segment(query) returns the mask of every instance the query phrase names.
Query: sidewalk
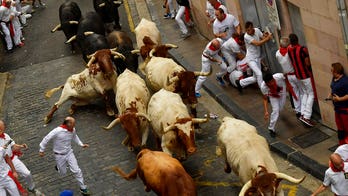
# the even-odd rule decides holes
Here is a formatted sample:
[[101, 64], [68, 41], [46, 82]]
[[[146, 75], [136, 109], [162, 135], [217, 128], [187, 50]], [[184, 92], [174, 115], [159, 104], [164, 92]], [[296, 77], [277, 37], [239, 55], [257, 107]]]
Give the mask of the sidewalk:
[[[259, 134], [265, 137], [268, 141], [272, 150], [278, 153], [292, 163], [300, 167], [314, 176], [322, 180], [326, 169], [329, 156], [332, 152], [328, 149], [334, 147], [337, 143], [337, 136], [336, 132], [323, 126], [318, 121], [314, 128], [307, 128], [297, 119], [292, 109], [289, 101], [284, 109], [281, 113], [276, 128], [278, 134], [275, 139], [270, 137], [267, 128], [268, 123], [263, 118], [264, 111], [263, 110], [262, 95], [257, 85], [248, 87], [243, 90], [243, 94], [239, 94], [236, 88], [229, 86], [221, 87], [215, 79], [215, 72], [220, 68], [213, 67], [214, 72], [204, 84], [204, 89], [213, 97], [228, 111], [234, 116], [244, 120], [257, 127]], [[171, 50], [170, 53], [176, 61], [189, 70], [195, 70], [199, 71], [201, 68], [201, 56], [202, 52], [209, 40], [203, 37], [194, 29], [189, 29], [192, 35], [188, 38], [184, 40], [180, 37], [180, 32], [175, 20], [169, 19], [163, 19], [164, 9], [162, 8], [163, 0], [147, 0], [147, 6], [153, 21], [157, 24], [162, 36], [163, 43], [172, 43], [178, 45], [180, 48]], [[304, 146], [307, 138], [313, 137], [309, 141], [323, 136], [328, 138], [320, 142], [310, 146], [303, 148], [289, 140], [300, 135]], [[136, 27], [142, 15], [140, 13], [138, 17], [133, 17]], [[143, 13], [145, 8], [137, 5], [138, 9], [141, 7]], [[309, 134], [303, 136], [302, 135], [307, 133]], [[137, 4], [141, 1], [136, 1]]]

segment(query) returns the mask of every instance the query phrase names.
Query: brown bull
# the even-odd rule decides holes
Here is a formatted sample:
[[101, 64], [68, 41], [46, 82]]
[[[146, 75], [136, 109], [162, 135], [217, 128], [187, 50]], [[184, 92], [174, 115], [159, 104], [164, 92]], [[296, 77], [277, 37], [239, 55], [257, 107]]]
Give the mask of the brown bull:
[[173, 158], [169, 155], [163, 152], [156, 151], [152, 151], [148, 149], [142, 149], [137, 156], [137, 167], [128, 174], [126, 174], [119, 168], [114, 166], [113, 170], [120, 174], [124, 178], [127, 180], [135, 179], [137, 175], [141, 178], [145, 186], [145, 191], [149, 192], [149, 191], [153, 190], [157, 195], [162, 196], [193, 196], [197, 195], [196, 190], [195, 184], [191, 176], [187, 174], [185, 170], [181, 164], [178, 160]]

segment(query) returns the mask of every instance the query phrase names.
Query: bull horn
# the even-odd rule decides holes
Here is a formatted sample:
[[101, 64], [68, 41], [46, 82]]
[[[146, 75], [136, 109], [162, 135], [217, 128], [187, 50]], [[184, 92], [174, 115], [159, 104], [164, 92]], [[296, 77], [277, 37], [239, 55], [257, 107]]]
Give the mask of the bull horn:
[[106, 127], [103, 126], [102, 128], [106, 130], [109, 130], [113, 127], [120, 122], [120, 118], [117, 118], [115, 119]]
[[164, 133], [165, 133], [177, 127], [175, 126], [177, 125], [171, 125], [169, 126], [164, 129]]
[[105, 3], [102, 3], [97, 6], [100, 7], [100, 8], [105, 6]]
[[85, 37], [86, 36], [94, 34], [95, 33], [91, 31], [87, 31], [85, 32], [84, 33]]
[[166, 44], [164, 45], [168, 48], [178, 48], [178, 46], [173, 44]]
[[94, 54], [87, 55], [88, 60], [89, 59], [93, 57], [97, 52], [92, 53]]
[[121, 5], [122, 3], [122, 1], [113, 1], [114, 5], [115, 4]]
[[65, 42], [67, 44], [71, 42], [76, 39], [76, 35], [73, 36], [68, 40]]
[[93, 56], [92, 56], [88, 63], [87, 62], [86, 66], [88, 69], [95, 60], [95, 57]]
[[210, 66], [210, 71], [208, 72], [194, 72], [194, 75], [197, 76], [207, 76], [211, 75], [212, 71], [212, 66]]
[[192, 122], [195, 124], [199, 124], [208, 122], [209, 120], [209, 116], [208, 114], [206, 118], [192, 118]]
[[241, 190], [239, 194], [239, 196], [245, 196], [245, 192], [246, 193], [248, 189], [252, 187], [251, 180], [250, 180], [246, 183], [245, 183]]
[[69, 24], [78, 24], [78, 21], [69, 21]]
[[51, 33], [53, 33], [59, 29], [60, 27], [61, 29], [61, 24], [58, 24], [56, 27], [51, 30]]
[[109, 50], [111, 51], [115, 51], [116, 53], [118, 48], [116, 47], [111, 49]]
[[176, 77], [173, 77], [169, 79], [168, 80], [168, 85], [175, 82], [179, 81], [179, 77], [178, 76], [174, 76]]
[[136, 50], [132, 50], [131, 53], [134, 54], [140, 53], [140, 50], [138, 49], [134, 49]]
[[153, 57], [153, 53], [156, 51], [154, 47], [149, 53], [149, 57], [152, 58]]
[[120, 58], [124, 60], [125, 60], [125, 56], [122, 54], [118, 52], [112, 51], [111, 50], [111, 54], [115, 56], [114, 57], [115, 59]]
[[306, 176], [302, 177], [301, 179], [297, 179], [290, 176], [286, 174], [282, 173], [275, 172], [274, 174], [275, 174], [278, 179], [283, 179], [293, 183], [298, 184], [300, 183], [304, 180]]
[[152, 122], [151, 121], [147, 115], [143, 113], [137, 112], [139, 113], [136, 113], [137, 118], [138, 117], [142, 117], [145, 118], [148, 122]]

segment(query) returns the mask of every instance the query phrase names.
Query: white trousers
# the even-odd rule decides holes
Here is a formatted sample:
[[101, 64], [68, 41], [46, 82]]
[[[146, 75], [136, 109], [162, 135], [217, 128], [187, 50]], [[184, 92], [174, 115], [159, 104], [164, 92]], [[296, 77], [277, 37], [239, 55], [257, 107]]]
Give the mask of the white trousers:
[[300, 80], [302, 86], [303, 96], [302, 94], [301, 105], [301, 113], [305, 119], [310, 119], [312, 114], [312, 108], [314, 101], [314, 94], [311, 81], [311, 78], [307, 78], [307, 79]]
[[19, 42], [15, 45], [18, 45], [20, 41], [20, 38], [23, 37], [21, 29], [21, 25], [18, 17], [17, 16], [13, 18], [12, 23], [14, 27], [15, 34], [16, 36], [16, 33], [19, 38]]
[[[216, 73], [217, 78], [218, 77], [221, 77], [227, 73], [227, 67], [223, 60], [222, 61], [222, 57], [217, 54], [213, 56], [213, 58], [218, 60], [222, 62], [220, 65], [220, 72]], [[211, 68], [211, 64], [214, 63], [207, 58], [203, 56], [202, 57], [202, 67], [201, 72], [209, 72]], [[200, 89], [201, 89], [204, 82], [207, 78], [206, 76], [199, 76], [196, 83], [195, 90], [196, 93], [199, 93]]]
[[15, 168], [20, 177], [24, 178], [25, 182], [26, 182], [29, 189], [32, 190], [36, 187], [35, 186], [31, 173], [22, 161], [21, 161], [16, 155], [12, 161]]
[[278, 120], [280, 111], [284, 108], [285, 103], [286, 99], [286, 93], [280, 93], [280, 97], [278, 98], [270, 96], [269, 95], [270, 103], [272, 108], [272, 112], [270, 116], [270, 120], [269, 124], [268, 129], [273, 130], [275, 131], [275, 127], [277, 120]]
[[223, 55], [227, 62], [229, 67], [232, 67], [229, 69], [233, 70], [236, 69], [237, 65], [237, 61], [235, 56], [230, 50], [225, 48], [226, 47], [222, 47], [221, 50], [222, 55]]
[[55, 155], [56, 162], [57, 164], [59, 174], [64, 175], [66, 174], [67, 170], [67, 166], [69, 167], [71, 171], [74, 175], [75, 179], [77, 180], [79, 185], [81, 189], [86, 189], [87, 186], [84, 183], [83, 175], [81, 170], [78, 165], [76, 158], [72, 150], [67, 154], [65, 155]]
[[185, 6], [179, 6], [176, 17], [175, 18], [176, 21], [179, 26], [181, 32], [184, 34], [188, 33], [188, 30], [182, 18], [183, 18], [185, 11]]
[[240, 79], [240, 84], [244, 89], [244, 87], [254, 83], [257, 82], [260, 89], [263, 79], [262, 80], [261, 63], [261, 59], [252, 59], [254, 60], [249, 60], [248, 63], [249, 68], [253, 71], [253, 76], [248, 77], [241, 80]]
[[20, 196], [19, 192], [15, 183], [9, 176], [4, 176], [6, 177], [0, 177], [0, 195], [3, 196], [7, 196], [6, 191], [8, 192], [10, 196]]
[[287, 75], [288, 80], [292, 87], [294, 92], [297, 97], [297, 101], [295, 98], [292, 98], [294, 104], [294, 108], [296, 113], [301, 113], [301, 101], [303, 93], [301, 88], [302, 86], [300, 80], [297, 79], [296, 75]]
[[174, 5], [174, 4], [173, 0], [168, 0], [167, 2], [168, 4], [170, 13], [173, 15], [175, 14]]

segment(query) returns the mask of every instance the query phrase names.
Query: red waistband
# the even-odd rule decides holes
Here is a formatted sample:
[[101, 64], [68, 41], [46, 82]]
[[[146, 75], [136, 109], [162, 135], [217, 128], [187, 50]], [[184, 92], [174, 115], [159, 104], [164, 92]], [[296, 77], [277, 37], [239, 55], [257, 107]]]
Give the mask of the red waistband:
[[287, 76], [288, 75], [295, 75], [295, 72], [292, 72], [284, 74]]

